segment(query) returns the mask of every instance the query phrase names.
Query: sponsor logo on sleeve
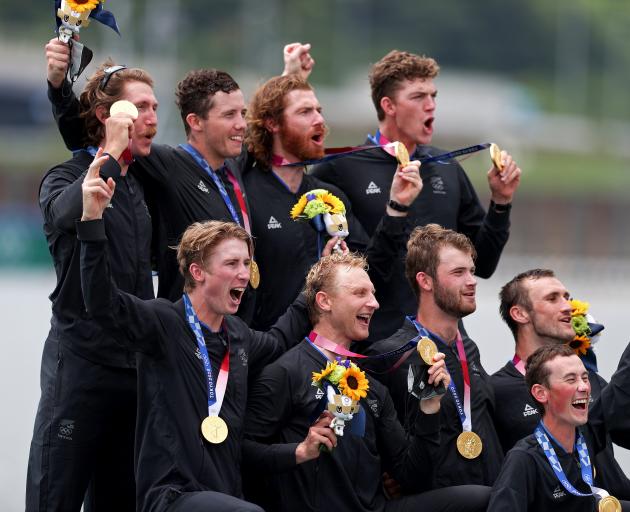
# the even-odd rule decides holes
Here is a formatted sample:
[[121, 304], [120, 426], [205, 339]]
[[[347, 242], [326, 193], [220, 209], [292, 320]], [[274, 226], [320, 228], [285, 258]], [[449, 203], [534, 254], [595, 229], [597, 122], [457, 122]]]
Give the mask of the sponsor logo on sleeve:
[[282, 227], [281, 223], [273, 216], [272, 215], [269, 219], [267, 226], [268, 230], [277, 229], [281, 229]]

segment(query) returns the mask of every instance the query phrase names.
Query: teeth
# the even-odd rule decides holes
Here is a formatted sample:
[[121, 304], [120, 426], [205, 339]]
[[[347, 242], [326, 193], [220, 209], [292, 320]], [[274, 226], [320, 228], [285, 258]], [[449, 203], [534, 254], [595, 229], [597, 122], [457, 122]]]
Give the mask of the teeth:
[[588, 401], [589, 400], [585, 398], [583, 399], [579, 399], [572, 402], [572, 404], [576, 405], [577, 404], [586, 404]]

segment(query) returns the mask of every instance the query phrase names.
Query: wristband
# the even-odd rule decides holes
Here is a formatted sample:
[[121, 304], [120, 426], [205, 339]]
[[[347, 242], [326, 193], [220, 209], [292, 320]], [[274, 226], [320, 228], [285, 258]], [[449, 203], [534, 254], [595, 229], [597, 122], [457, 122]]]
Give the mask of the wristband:
[[405, 213], [409, 211], [410, 207], [399, 203], [391, 199], [390, 199], [387, 204], [389, 207], [396, 211]]
[[491, 208], [497, 213], [505, 213], [510, 211], [512, 206], [511, 203], [501, 204], [497, 204], [493, 201], [491, 200], [490, 204], [490, 208]]

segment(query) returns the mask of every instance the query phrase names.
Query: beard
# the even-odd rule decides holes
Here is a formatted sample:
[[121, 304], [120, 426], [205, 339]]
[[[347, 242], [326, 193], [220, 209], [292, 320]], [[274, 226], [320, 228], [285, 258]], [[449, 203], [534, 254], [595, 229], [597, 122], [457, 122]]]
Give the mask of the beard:
[[442, 286], [436, 278], [434, 284], [434, 301], [439, 308], [446, 313], [456, 318], [462, 318], [472, 313], [476, 310], [476, 303], [464, 306], [461, 302], [461, 297], [459, 291], [454, 291]]
[[[309, 132], [300, 132], [294, 129], [290, 125], [282, 124], [280, 131], [280, 136], [282, 141], [282, 145], [285, 151], [302, 161], [322, 158], [325, 154], [324, 147], [313, 143], [311, 139], [312, 134]], [[328, 130], [324, 125], [324, 138]]]

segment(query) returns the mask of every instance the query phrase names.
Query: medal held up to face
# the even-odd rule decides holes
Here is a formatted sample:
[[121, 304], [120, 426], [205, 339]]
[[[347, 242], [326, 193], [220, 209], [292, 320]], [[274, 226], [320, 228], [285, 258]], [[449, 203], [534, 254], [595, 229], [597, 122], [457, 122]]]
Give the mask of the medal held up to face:
[[401, 168], [403, 168], [410, 164], [410, 160], [409, 153], [406, 147], [402, 142], [396, 141], [394, 144], [394, 149], [396, 158]]
[[434, 363], [433, 357], [438, 353], [438, 349], [435, 343], [427, 336], [423, 336], [417, 343], [416, 349], [420, 358], [419, 363], [411, 364], [408, 371], [408, 390], [412, 395], [420, 400], [424, 400], [445, 394], [446, 390], [445, 386], [441, 383], [436, 386], [429, 384], [428, 380], [429, 378], [428, 370]]
[[500, 173], [504, 169], [501, 157], [501, 150], [497, 144], [491, 142], [489, 150], [492, 163], [497, 168]]
[[74, 40], [73, 36], [78, 35], [82, 27], [87, 27], [93, 19], [111, 28], [120, 35], [115, 19], [112, 13], [103, 9], [104, 0], [55, 0], [55, 10], [57, 29], [59, 40], [70, 45], [71, 51], [71, 57], [68, 72], [68, 76], [71, 82], [75, 81], [92, 59], [93, 52], [81, 43]]
[[302, 195], [298, 201], [291, 210], [290, 214], [292, 219], [296, 221], [305, 220], [309, 221], [314, 228], [318, 233], [318, 254], [321, 256], [323, 245], [322, 237], [324, 232], [330, 236], [339, 238], [333, 250], [337, 252], [341, 252], [341, 241], [349, 235], [347, 219], [345, 215], [346, 211], [345, 206], [341, 200], [326, 190], [324, 189], [314, 189]]

